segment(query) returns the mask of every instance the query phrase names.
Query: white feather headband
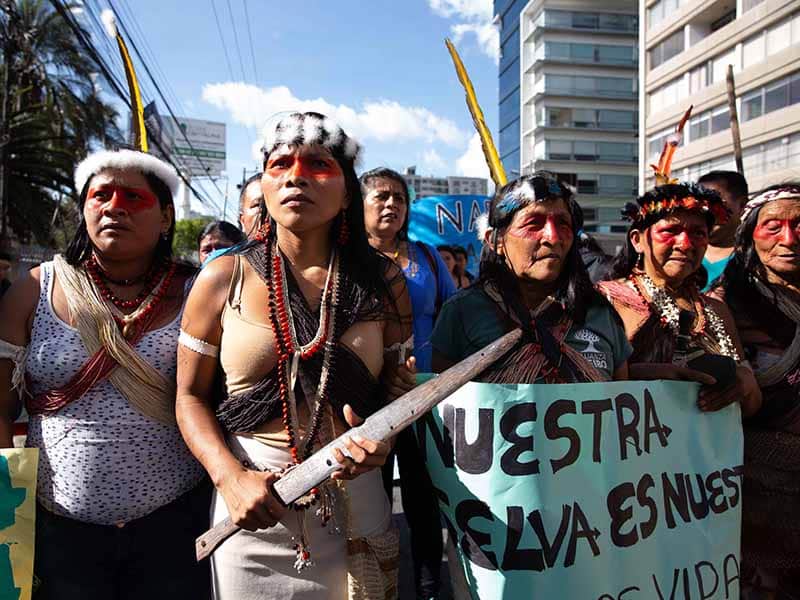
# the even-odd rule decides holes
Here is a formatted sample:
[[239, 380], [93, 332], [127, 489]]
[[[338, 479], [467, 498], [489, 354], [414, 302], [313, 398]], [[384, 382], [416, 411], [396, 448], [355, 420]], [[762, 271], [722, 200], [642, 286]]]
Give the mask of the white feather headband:
[[792, 185], [786, 185], [786, 186], [770, 190], [755, 197], [747, 202], [743, 210], [741, 217], [741, 227], [753, 211], [770, 202], [778, 200], [790, 199], [795, 200], [800, 200], [800, 188]]
[[161, 180], [169, 189], [174, 200], [179, 188], [180, 179], [175, 169], [170, 165], [152, 155], [132, 150], [124, 149], [116, 151], [100, 151], [89, 155], [77, 166], [75, 173], [75, 182], [76, 190], [81, 193], [89, 179], [94, 175], [104, 169], [134, 170], [146, 174], [150, 174]]
[[359, 160], [361, 152], [361, 145], [353, 138], [348, 136], [340, 126], [330, 118], [314, 113], [299, 113], [295, 112], [288, 115], [279, 120], [274, 126], [270, 123], [265, 127], [262, 151], [265, 157], [281, 145], [320, 145], [329, 149], [332, 154], [342, 156], [356, 164]]

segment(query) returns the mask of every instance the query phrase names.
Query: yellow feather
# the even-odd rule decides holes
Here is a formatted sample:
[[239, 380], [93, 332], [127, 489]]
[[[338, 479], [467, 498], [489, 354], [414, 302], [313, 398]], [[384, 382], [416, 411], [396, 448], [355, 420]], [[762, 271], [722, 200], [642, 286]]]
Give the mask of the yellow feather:
[[144, 120], [144, 109], [137, 78], [130, 55], [121, 34], [117, 33], [116, 39], [124, 65], [130, 95], [135, 142], [137, 149], [144, 153], [148, 153], [148, 145], [145, 125]]
[[467, 104], [477, 131], [480, 137], [483, 151], [493, 182], [499, 187], [508, 183], [505, 171], [487, 126], [481, 109], [478, 103], [472, 83], [460, 57], [450, 40], [446, 39], [446, 45], [451, 56], [459, 79], [465, 90]]

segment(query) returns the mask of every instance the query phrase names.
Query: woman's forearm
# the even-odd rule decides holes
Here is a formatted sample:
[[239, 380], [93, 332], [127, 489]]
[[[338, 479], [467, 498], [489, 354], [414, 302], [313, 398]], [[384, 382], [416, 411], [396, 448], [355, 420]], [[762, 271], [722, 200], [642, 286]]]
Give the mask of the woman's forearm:
[[178, 396], [176, 404], [176, 413], [178, 425], [182, 435], [189, 449], [203, 466], [209, 475], [215, 487], [220, 488], [229, 476], [243, 470], [242, 465], [229, 449], [226, 442], [224, 434], [210, 406], [202, 400], [194, 396]]

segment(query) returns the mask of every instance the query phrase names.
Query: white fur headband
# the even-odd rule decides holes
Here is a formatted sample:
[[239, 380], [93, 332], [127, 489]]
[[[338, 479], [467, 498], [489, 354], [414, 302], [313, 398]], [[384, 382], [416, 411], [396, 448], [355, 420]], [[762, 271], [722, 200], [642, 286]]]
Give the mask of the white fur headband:
[[362, 146], [353, 138], [348, 136], [340, 126], [330, 118], [318, 116], [308, 113], [293, 113], [284, 117], [275, 125], [268, 124], [264, 132], [264, 138], [262, 152], [266, 155], [283, 145], [304, 145], [316, 144], [326, 147], [334, 154], [338, 154], [358, 164]]
[[89, 179], [103, 169], [133, 170], [152, 175], [161, 180], [169, 189], [173, 198], [177, 195], [180, 179], [176, 171], [172, 166], [152, 155], [132, 150], [123, 149], [116, 151], [100, 151], [89, 155], [77, 166], [75, 173], [75, 182], [76, 190], [81, 193]]
[[800, 200], [800, 189], [794, 186], [787, 186], [776, 189], [770, 190], [759, 195], [748, 201], [743, 210], [741, 217], [741, 224], [745, 222], [751, 213], [765, 204], [774, 201], [787, 199]]

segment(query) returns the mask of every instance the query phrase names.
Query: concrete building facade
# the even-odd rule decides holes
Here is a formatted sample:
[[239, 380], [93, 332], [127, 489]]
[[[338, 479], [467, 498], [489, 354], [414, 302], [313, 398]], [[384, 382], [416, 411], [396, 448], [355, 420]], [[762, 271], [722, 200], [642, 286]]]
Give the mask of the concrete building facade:
[[519, 21], [520, 45], [520, 172], [524, 174], [539, 170], [551, 171], [576, 188], [586, 221], [585, 229], [593, 234], [609, 251], [615, 251], [628, 227], [621, 220], [620, 209], [636, 193], [639, 146], [637, 138], [639, 120], [638, 107], [639, 20], [637, 0], [606, 0], [602, 3], [589, 0], [530, 0], [523, 9]]
[[438, 177], [417, 175], [415, 167], [408, 167], [402, 175], [408, 185], [413, 187], [417, 198], [441, 195], [488, 195], [488, 180], [483, 178], [456, 176]]
[[672, 175], [684, 180], [693, 180], [713, 169], [735, 169], [727, 99], [726, 74], [729, 63], [734, 68], [745, 174], [753, 192], [772, 184], [800, 177], [800, 0], [640, 0], [641, 19], [640, 82], [641, 91], [640, 189], [652, 186], [652, 170], [648, 165], [656, 161], [666, 135], [671, 132], [689, 105], [694, 105], [693, 116], [685, 130], [683, 145], [677, 152]]

